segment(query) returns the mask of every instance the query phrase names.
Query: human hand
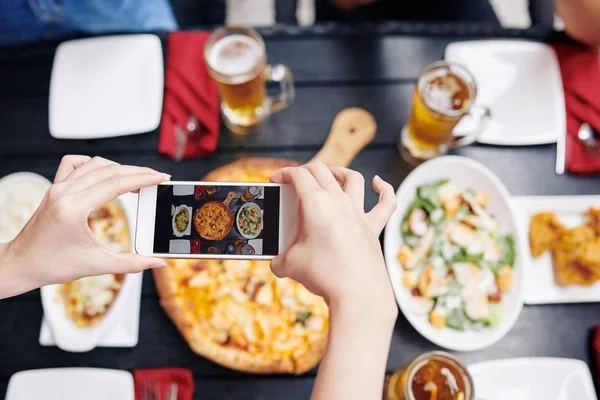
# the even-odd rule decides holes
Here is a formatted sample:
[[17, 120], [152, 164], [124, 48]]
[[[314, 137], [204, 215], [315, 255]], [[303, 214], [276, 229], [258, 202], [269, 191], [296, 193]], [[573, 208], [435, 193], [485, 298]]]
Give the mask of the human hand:
[[328, 168], [323, 163], [312, 163], [301, 167], [281, 169], [271, 177], [271, 182], [292, 184], [298, 199], [297, 231], [295, 239], [289, 248], [272, 260], [271, 269], [279, 277], [289, 277], [299, 282], [312, 292], [323, 297], [332, 309], [342, 304], [372, 312], [373, 307], [382, 307], [395, 317], [397, 312], [378, 237], [396, 207], [396, 199], [393, 187], [377, 176], [372, 180], [373, 188], [380, 194], [378, 204], [368, 213], [364, 213], [364, 178], [360, 173], [341, 167]]
[[19, 287], [23, 291], [50, 284], [67, 282], [87, 276], [92, 276], [110, 273], [131, 273], [154, 267], [166, 266], [165, 260], [133, 254], [119, 254], [113, 253], [96, 243], [88, 226], [88, 217], [91, 212], [115, 199], [120, 195], [143, 187], [159, 184], [169, 176], [147, 168], [121, 165], [99, 157], [77, 156], [70, 155], [63, 158], [56, 174], [54, 182], [34, 215], [15, 239], [6, 246], [0, 270], [4, 279], [9, 279], [15, 288]]

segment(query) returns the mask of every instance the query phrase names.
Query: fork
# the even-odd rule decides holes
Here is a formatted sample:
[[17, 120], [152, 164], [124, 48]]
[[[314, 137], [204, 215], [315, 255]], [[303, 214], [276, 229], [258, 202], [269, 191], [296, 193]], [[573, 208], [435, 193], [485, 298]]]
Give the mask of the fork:
[[154, 377], [144, 377], [141, 382], [141, 400], [161, 400], [159, 390], [158, 383]]

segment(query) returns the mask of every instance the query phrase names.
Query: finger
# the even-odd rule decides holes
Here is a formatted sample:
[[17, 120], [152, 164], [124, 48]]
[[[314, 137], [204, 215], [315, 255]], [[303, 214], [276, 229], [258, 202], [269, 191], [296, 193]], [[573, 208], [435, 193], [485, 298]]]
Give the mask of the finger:
[[118, 176], [140, 174], [158, 174], [166, 176], [150, 168], [133, 166], [116, 164], [117, 163], [112, 163], [100, 168], [94, 169], [69, 184], [69, 191], [72, 193], [80, 191], [97, 184], [107, 179]]
[[336, 191], [341, 190], [339, 184], [336, 180], [330, 169], [323, 163], [319, 162], [314, 162], [301, 166], [310, 172], [318, 183], [322, 188], [329, 191], [334, 190]]
[[58, 183], [61, 182], [70, 174], [76, 169], [91, 159], [89, 156], [81, 155], [65, 155], [61, 160], [54, 179], [54, 183]]
[[358, 209], [362, 212], [364, 212], [364, 204], [365, 184], [363, 175], [356, 171], [342, 167], [337, 166], [329, 168], [338, 182], [343, 185], [343, 190], [353, 202]]
[[288, 251], [284, 251], [277, 256], [271, 260], [270, 267], [272, 272], [279, 278], [283, 278], [287, 277], [284, 266], [287, 265], [285, 261], [287, 256]]
[[114, 273], [135, 273], [149, 269], [166, 267], [168, 263], [163, 259], [144, 256], [136, 254], [126, 254], [110, 253], [109, 251], [110, 264], [113, 269]]
[[77, 168], [68, 175], [65, 181], [72, 181], [77, 179], [95, 170], [111, 165], [120, 165], [113, 161], [97, 156], [92, 158]]
[[115, 199], [122, 194], [136, 190], [145, 187], [159, 184], [167, 178], [166, 174], [156, 173], [138, 173], [140, 174], [122, 175], [114, 175], [90, 187], [78, 192], [78, 196], [81, 200], [80, 204], [84, 206], [87, 211], [91, 211], [104, 205]]
[[321, 190], [322, 190], [312, 174], [307, 169], [300, 167], [287, 167], [277, 172], [271, 177], [272, 182], [292, 185], [293, 189], [294, 189], [299, 200], [300, 199], [305, 198]]
[[394, 190], [392, 186], [376, 175], [373, 179], [372, 184], [376, 192], [379, 193], [379, 201], [367, 215], [367, 220], [373, 231], [377, 235], [379, 235], [397, 206], [397, 203]]

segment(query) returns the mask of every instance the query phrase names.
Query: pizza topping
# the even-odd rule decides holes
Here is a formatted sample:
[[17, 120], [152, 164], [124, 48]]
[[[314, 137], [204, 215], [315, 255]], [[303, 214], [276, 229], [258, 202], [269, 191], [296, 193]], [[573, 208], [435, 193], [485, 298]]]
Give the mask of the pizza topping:
[[189, 280], [189, 285], [195, 287], [204, 287], [209, 285], [213, 282], [209, 275], [207, 271], [203, 271], [196, 275], [190, 279]]
[[306, 328], [307, 324], [307, 320], [311, 317], [312, 313], [310, 310], [299, 310], [297, 311], [296, 312], [296, 323], [300, 323], [302, 326]]
[[218, 343], [223, 344], [227, 344], [225, 343], [229, 342], [230, 338], [229, 334], [225, 331], [221, 330], [215, 330], [214, 333], [214, 340]]
[[260, 303], [261, 304], [271, 304], [273, 301], [273, 291], [271, 286], [269, 285], [262, 285], [258, 290], [257, 294], [255, 297], [256, 302]]
[[208, 263], [206, 262], [196, 262], [192, 267], [193, 270], [197, 272], [200, 272], [204, 270], [208, 267]]
[[260, 288], [264, 285], [265, 285], [265, 282], [253, 276], [249, 276], [246, 280], [246, 282], [243, 289], [246, 294], [247, 294], [250, 300], [254, 301]]

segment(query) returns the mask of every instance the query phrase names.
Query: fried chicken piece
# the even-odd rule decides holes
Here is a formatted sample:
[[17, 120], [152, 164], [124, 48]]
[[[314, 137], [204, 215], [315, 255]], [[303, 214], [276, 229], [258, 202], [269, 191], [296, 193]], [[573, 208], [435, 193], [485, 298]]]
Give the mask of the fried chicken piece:
[[595, 208], [591, 206], [587, 213], [588, 220], [588, 224], [594, 231], [597, 236], [600, 236], [600, 209]]
[[593, 229], [586, 225], [566, 230], [565, 230], [553, 247], [555, 272], [558, 283], [564, 285], [590, 285], [600, 279], [600, 239], [595, 238]]
[[533, 257], [538, 257], [551, 248], [560, 236], [565, 228], [554, 213], [549, 213], [538, 213], [531, 218], [529, 234], [530, 250]]

